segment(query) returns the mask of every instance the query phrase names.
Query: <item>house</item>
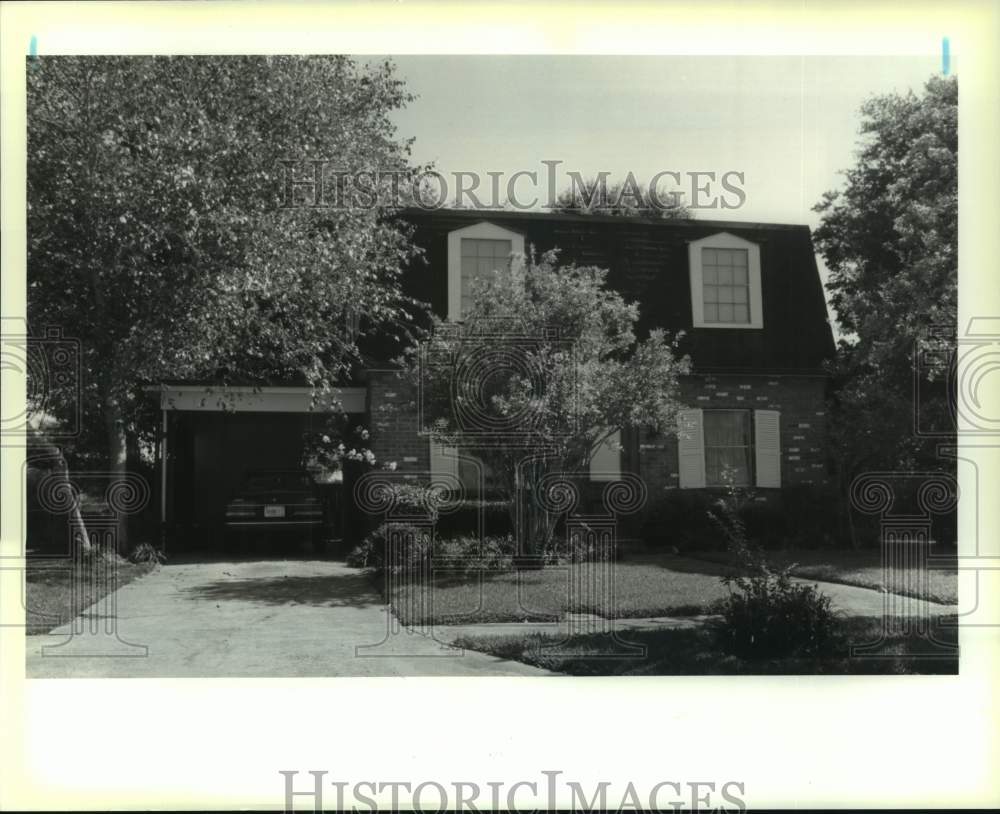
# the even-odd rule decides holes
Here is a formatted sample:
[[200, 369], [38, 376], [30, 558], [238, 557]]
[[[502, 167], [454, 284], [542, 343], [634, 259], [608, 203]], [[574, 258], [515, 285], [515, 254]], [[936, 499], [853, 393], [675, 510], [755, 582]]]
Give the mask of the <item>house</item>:
[[[560, 262], [608, 268], [608, 284], [640, 307], [639, 335], [655, 327], [686, 332], [679, 351], [692, 357], [693, 373], [682, 382], [682, 399], [687, 405], [677, 437], [628, 432], [620, 441], [623, 451], [599, 450], [592, 465], [595, 475], [627, 469], [641, 476], [649, 487], [699, 488], [720, 486], [724, 467], [736, 473], [739, 484], [767, 489], [827, 482], [824, 361], [834, 355], [834, 343], [809, 231], [807, 226], [509, 212], [410, 210], [404, 216], [415, 226], [414, 241], [425, 250], [424, 260], [408, 271], [405, 284], [412, 294], [429, 300], [435, 312], [453, 321], [461, 318], [470, 278], [506, 263], [507, 254], [560, 248]], [[416, 471], [449, 465], [417, 431], [416, 416], [402, 407], [412, 399], [392, 375], [369, 373], [370, 409], [381, 455]], [[393, 418], [379, 418], [382, 405], [394, 403], [401, 409], [386, 411]]]
[[[400, 214], [413, 226], [413, 241], [424, 250], [423, 257], [404, 271], [403, 288], [449, 321], [461, 320], [471, 278], [505, 266], [510, 254], [559, 248], [560, 262], [608, 268], [608, 284], [640, 305], [639, 334], [656, 327], [685, 332], [679, 351], [691, 355], [694, 370], [682, 380], [683, 411], [677, 436], [630, 431], [594, 454], [593, 478], [610, 479], [623, 470], [638, 474], [650, 489], [703, 489], [723, 486], [723, 471], [734, 473], [738, 484], [755, 487], [763, 494], [793, 486], [825, 485], [828, 481], [824, 362], [834, 355], [834, 343], [809, 230], [807, 226], [695, 220], [670, 220], [526, 212], [411, 209]], [[160, 394], [168, 453], [162, 458], [161, 513], [167, 524], [185, 517], [210, 525], [220, 517], [223, 498], [253, 454], [268, 450], [270, 464], [294, 465], [298, 454], [295, 439], [315, 423], [317, 412], [305, 387], [229, 388], [241, 403], [224, 411], [202, 384], [165, 385]], [[386, 363], [400, 348], [375, 339], [366, 349], [370, 364], [339, 395], [343, 409], [371, 427], [377, 457], [396, 462], [399, 477], [419, 478], [428, 472], [460, 473], [457, 461], [420, 432], [414, 394]], [[202, 508], [183, 507], [197, 495]]]

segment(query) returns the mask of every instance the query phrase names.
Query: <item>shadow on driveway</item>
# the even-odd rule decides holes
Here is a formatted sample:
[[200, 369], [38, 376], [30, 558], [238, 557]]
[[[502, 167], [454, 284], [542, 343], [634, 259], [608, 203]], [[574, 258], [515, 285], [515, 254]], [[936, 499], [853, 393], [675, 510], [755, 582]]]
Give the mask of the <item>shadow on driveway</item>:
[[255, 578], [225, 579], [198, 585], [183, 591], [185, 597], [198, 600], [249, 602], [260, 605], [309, 605], [319, 607], [355, 607], [360, 608], [381, 607], [385, 604], [374, 585], [366, 576], [358, 574], [326, 574], [313, 576], [272, 576]]

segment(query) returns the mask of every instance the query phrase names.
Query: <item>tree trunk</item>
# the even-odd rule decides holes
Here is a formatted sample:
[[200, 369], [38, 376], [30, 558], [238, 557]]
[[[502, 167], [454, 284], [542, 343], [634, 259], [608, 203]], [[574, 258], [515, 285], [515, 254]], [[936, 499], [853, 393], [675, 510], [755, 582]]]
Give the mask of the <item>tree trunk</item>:
[[853, 520], [850, 489], [850, 484], [845, 476], [843, 468], [838, 467], [838, 485], [841, 498], [843, 502], [843, 512], [841, 522], [846, 525], [847, 530], [850, 540], [850, 545], [852, 550], [856, 551], [860, 549], [860, 544], [858, 540]]
[[[82, 517], [78, 503], [74, 502], [69, 514], [71, 549], [71, 556], [75, 556], [77, 549], [89, 553], [92, 547], [88, 532]], [[69, 489], [70, 479], [68, 475], [68, 468], [64, 459], [60, 453], [59, 471], [61, 475], [61, 481], [65, 484], [65, 488]]]
[[[128, 446], [122, 414], [118, 400], [112, 397], [106, 397], [104, 401], [104, 409], [108, 448], [108, 458], [110, 478], [109, 489], [116, 483], [124, 482], [127, 472]], [[121, 513], [116, 516], [116, 528], [115, 543], [118, 554], [125, 554], [128, 549], [128, 519], [126, 514]]]
[[[37, 459], [47, 459], [53, 461], [51, 469], [58, 483], [58, 491], [62, 496], [71, 494], [72, 487], [66, 460], [59, 447], [42, 437], [40, 433], [31, 435], [31, 443], [41, 452]], [[73, 502], [67, 514], [67, 520], [69, 533], [70, 557], [74, 557], [78, 549], [88, 553], [92, 547], [86, 527], [81, 514], [78, 502]], [[38, 497], [37, 492], [28, 495], [29, 505], [37, 505]], [[31, 454], [28, 461], [29, 467], [36, 456]]]

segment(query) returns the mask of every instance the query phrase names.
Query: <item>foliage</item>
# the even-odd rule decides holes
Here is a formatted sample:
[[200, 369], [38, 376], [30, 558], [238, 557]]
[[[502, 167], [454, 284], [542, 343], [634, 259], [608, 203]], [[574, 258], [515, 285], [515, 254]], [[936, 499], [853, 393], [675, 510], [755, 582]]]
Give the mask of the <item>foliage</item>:
[[[376, 573], [385, 573], [388, 568], [395, 574], [415, 574], [430, 560], [435, 568], [450, 571], [454, 575], [479, 571], [504, 571], [510, 569], [515, 549], [514, 536], [489, 536], [463, 535], [445, 538], [432, 537], [430, 527], [413, 525], [400, 521], [382, 524], [349, 553], [346, 563], [353, 567], [364, 568]], [[400, 545], [395, 563], [389, 563], [386, 555], [391, 526], [392, 533], [399, 534]]]
[[[406, 573], [418, 570], [430, 555], [432, 533], [429, 527], [412, 525], [402, 522], [382, 523], [372, 532], [354, 549], [348, 554], [347, 564], [353, 567], [365, 568], [377, 573], [384, 573], [388, 568], [394, 573]], [[388, 548], [392, 534], [398, 535], [399, 544], [397, 548], [395, 561], [391, 563]]]
[[596, 545], [592, 537], [586, 534], [586, 528], [575, 530], [569, 534], [553, 535], [542, 551], [543, 560], [549, 563], [565, 564], [570, 563], [607, 561], [615, 552]]
[[[768, 550], [795, 547], [810, 549], [844, 547], [850, 542], [845, 505], [836, 488], [811, 485], [783, 488], [780, 494], [761, 495], [748, 493], [739, 503], [737, 514], [748, 536]], [[651, 499], [642, 517], [640, 533], [647, 546], [660, 550], [673, 547], [682, 552], [702, 553], [726, 548], [727, 539], [718, 523], [712, 520], [711, 514], [717, 509], [718, 496], [709, 491], [668, 489]]]
[[590, 215], [635, 216], [669, 219], [688, 219], [692, 217], [690, 210], [681, 203], [681, 196], [673, 192], [667, 192], [642, 186], [630, 174], [625, 181], [608, 185], [605, 177], [587, 179], [580, 184], [574, 184], [562, 192], [549, 208], [554, 212]]
[[950, 426], [946, 389], [940, 367], [919, 367], [920, 401], [914, 404], [913, 372], [918, 342], [933, 342], [946, 357], [954, 351], [957, 314], [957, 79], [934, 77], [927, 82], [923, 94], [892, 94], [870, 98], [862, 108], [861, 140], [855, 166], [846, 171], [846, 184], [841, 192], [827, 192], [814, 209], [822, 215], [813, 237], [830, 271], [828, 286], [839, 323], [849, 335], [840, 342], [835, 370], [836, 396], [832, 430], [846, 476], [877, 468], [909, 469], [941, 466], [932, 446], [913, 432], [914, 409], [937, 426]]
[[690, 550], [703, 551], [721, 548], [724, 544], [720, 530], [710, 519], [709, 511], [715, 498], [712, 493], [701, 490], [665, 489], [650, 501], [643, 515], [641, 533], [647, 545], [656, 549], [672, 547], [681, 551]]
[[516, 550], [516, 541], [512, 535], [487, 535], [481, 538], [477, 535], [466, 534], [454, 537], [436, 538], [434, 545], [434, 566], [450, 570], [454, 573], [473, 573], [479, 571], [510, 571]]
[[[586, 471], [594, 450], [616, 432], [629, 427], [649, 427], [667, 432], [674, 429], [678, 407], [678, 377], [690, 370], [689, 359], [676, 357], [676, 339], [657, 329], [640, 341], [635, 333], [639, 307], [606, 286], [607, 271], [595, 267], [559, 266], [555, 250], [538, 257], [515, 258], [508, 269], [472, 286], [472, 306], [460, 331], [437, 321], [424, 348], [413, 351], [409, 369], [424, 393], [425, 429], [442, 444], [457, 447], [484, 462], [500, 494], [513, 505], [518, 489], [534, 526], [528, 536], [530, 545], [542, 545], [551, 537], [552, 523], [540, 504], [546, 497], [545, 477]], [[489, 434], [489, 448], [468, 439], [469, 432]]]
[[372, 208], [331, 209], [286, 206], [285, 168], [280, 162], [289, 158], [334, 161], [341, 170], [408, 169], [409, 144], [396, 140], [391, 115], [411, 99], [389, 63], [363, 67], [345, 57], [46, 57], [31, 61], [27, 74], [28, 316], [33, 331], [55, 325], [82, 344], [83, 393], [49, 391], [49, 406], [79, 401], [84, 411], [82, 444], [105, 446], [104, 465], [122, 468], [126, 453], [155, 432], [144, 420], [142, 384], [177, 379], [262, 383], [274, 379], [304, 380], [324, 392], [355, 362], [358, 336], [408, 323], [410, 303], [399, 293], [400, 266], [414, 254], [403, 227], [391, 218], [391, 189], [378, 187]]
[[[376, 458], [370, 444], [370, 432], [363, 426], [355, 425], [349, 415], [342, 413], [333, 413], [328, 415], [321, 430], [304, 434], [303, 441], [302, 464], [305, 469], [328, 475], [339, 473], [342, 480], [345, 467], [354, 464], [356, 468], [369, 468], [375, 465]], [[385, 465], [388, 470], [395, 470], [395, 462], [390, 462]]]
[[482, 519], [482, 530], [486, 536], [505, 536], [513, 533], [510, 515], [510, 501], [501, 499], [477, 498], [468, 498], [463, 500], [456, 506], [450, 507], [448, 512], [440, 516], [437, 525], [438, 532], [442, 537], [472, 535], [476, 535], [480, 530], [480, 519]]
[[733, 654], [746, 658], [767, 658], [822, 654], [830, 643], [836, 628], [830, 598], [819, 592], [816, 586], [793, 582], [791, 574], [794, 563], [775, 572], [770, 568], [761, 548], [750, 540], [739, 511], [748, 499], [747, 492], [731, 487], [725, 497], [719, 499], [711, 517], [724, 534], [738, 570], [735, 574], [726, 574], [720, 579], [730, 592], [728, 597], [718, 604], [722, 619], [717, 628], [720, 643]]
[[793, 583], [787, 570], [774, 574], [736, 578], [742, 582], [739, 589], [720, 603], [722, 616], [718, 631], [720, 641], [731, 653], [746, 658], [770, 658], [797, 655], [820, 655], [827, 649], [837, 626], [829, 597], [821, 593], [815, 585]]
[[147, 542], [143, 542], [133, 547], [127, 557], [128, 562], [136, 564], [145, 563], [160, 564], [166, 562], [167, 558], [164, 552]]

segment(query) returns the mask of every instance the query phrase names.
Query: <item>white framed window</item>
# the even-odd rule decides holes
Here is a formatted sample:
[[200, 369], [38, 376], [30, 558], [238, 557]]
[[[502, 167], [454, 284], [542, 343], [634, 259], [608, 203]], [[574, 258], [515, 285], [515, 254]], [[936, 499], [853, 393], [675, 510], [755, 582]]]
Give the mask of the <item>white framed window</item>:
[[704, 327], [740, 329], [758, 329], [763, 327], [760, 252], [759, 245], [727, 233], [720, 233], [689, 243], [689, 258], [693, 327]]
[[506, 268], [510, 254], [524, 254], [525, 244], [523, 235], [485, 221], [448, 233], [448, 320], [460, 321], [471, 305], [470, 293], [475, 280], [485, 278], [495, 270]]
[[703, 421], [706, 486], [750, 486], [753, 481], [753, 442], [750, 410], [720, 410], [703, 410]]
[[771, 410], [739, 410], [727, 409], [711, 410], [692, 409], [681, 411], [678, 416], [678, 472], [681, 489], [728, 486], [727, 474], [736, 486], [755, 486], [763, 488], [781, 488], [780, 455], [780, 412]]

